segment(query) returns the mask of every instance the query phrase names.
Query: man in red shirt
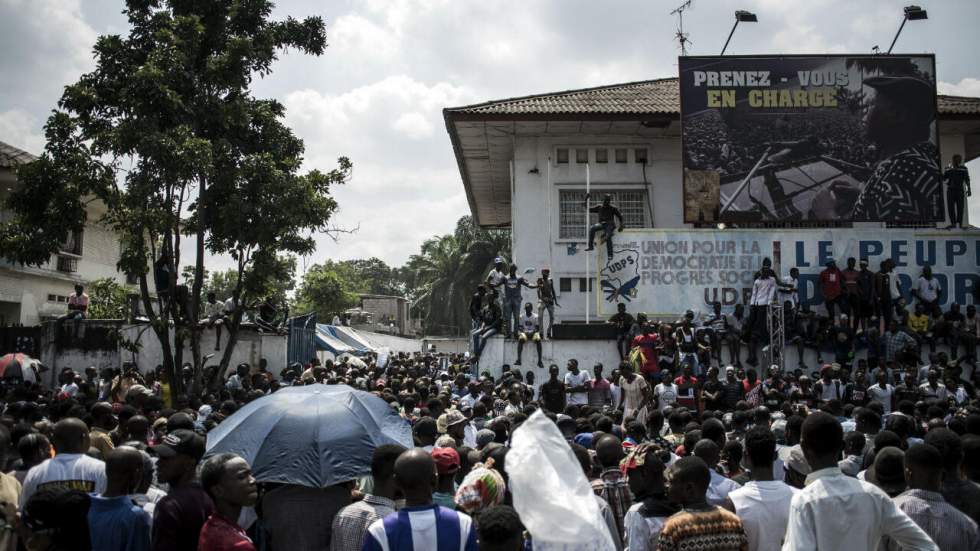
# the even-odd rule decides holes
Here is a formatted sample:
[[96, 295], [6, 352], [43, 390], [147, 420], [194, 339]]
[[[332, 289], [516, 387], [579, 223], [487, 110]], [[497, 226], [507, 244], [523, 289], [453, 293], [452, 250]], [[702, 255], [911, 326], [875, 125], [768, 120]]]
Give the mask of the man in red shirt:
[[207, 551], [255, 551], [254, 545], [237, 522], [243, 507], [255, 505], [258, 496], [256, 482], [246, 461], [235, 454], [226, 453], [211, 457], [203, 464], [201, 472], [201, 484], [214, 502], [215, 510], [202, 527], [198, 541], [198, 548]]
[[658, 352], [659, 336], [656, 332], [655, 328], [652, 324], [644, 326], [643, 332], [636, 336], [632, 341], [631, 348], [639, 347], [642, 356], [642, 360], [638, 368], [633, 366], [643, 377], [654, 384], [659, 382]]
[[826, 262], [826, 268], [819, 275], [819, 283], [820, 291], [824, 299], [824, 303], [830, 320], [836, 320], [835, 307], [840, 306], [842, 310], [846, 311], [846, 307], [843, 302], [842, 287], [842, 274], [836, 265], [835, 260], [831, 259]]
[[858, 281], [860, 277], [860, 271], [856, 269], [856, 259], [852, 257], [847, 259], [847, 268], [842, 271], [841, 275], [843, 295], [842, 309], [849, 314], [850, 318], [853, 322], [853, 327], [856, 331], [858, 326], [860, 303], [861, 302]]
[[692, 375], [692, 364], [686, 360], [683, 365], [683, 370], [682, 375], [675, 378], [674, 383], [677, 388], [677, 401], [678, 405], [686, 407], [693, 411], [698, 411], [698, 379]]

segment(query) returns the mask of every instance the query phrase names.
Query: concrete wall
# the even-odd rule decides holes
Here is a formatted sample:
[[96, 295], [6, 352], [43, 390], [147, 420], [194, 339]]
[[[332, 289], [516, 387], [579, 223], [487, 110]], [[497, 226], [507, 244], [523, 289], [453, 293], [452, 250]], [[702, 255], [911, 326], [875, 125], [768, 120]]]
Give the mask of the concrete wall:
[[[155, 333], [145, 324], [133, 324], [112, 320], [93, 320], [84, 322], [82, 341], [86, 331], [102, 328], [118, 329], [123, 339], [132, 342], [140, 342], [142, 349], [134, 355], [128, 351], [117, 347], [87, 350], [76, 346], [59, 347], [56, 338], [57, 324], [53, 322], [46, 323], [41, 345], [41, 361], [51, 369], [46, 375], [47, 382], [53, 384], [57, 373], [68, 367], [80, 372], [90, 365], [99, 368], [111, 367], [120, 368], [123, 362], [135, 362], [142, 372], [151, 371], [162, 362], [162, 349]], [[243, 327], [239, 332], [237, 342], [229, 364], [230, 369], [243, 362], [256, 366], [261, 358], [268, 360], [268, 370], [276, 375], [286, 366], [287, 336], [260, 333], [249, 327]], [[219, 362], [227, 341], [227, 332], [222, 332], [221, 351], [214, 352], [215, 332], [209, 328], [202, 335], [202, 355], [216, 354], [205, 363], [213, 366]], [[190, 361], [191, 352], [188, 344], [184, 351], [184, 362]]]

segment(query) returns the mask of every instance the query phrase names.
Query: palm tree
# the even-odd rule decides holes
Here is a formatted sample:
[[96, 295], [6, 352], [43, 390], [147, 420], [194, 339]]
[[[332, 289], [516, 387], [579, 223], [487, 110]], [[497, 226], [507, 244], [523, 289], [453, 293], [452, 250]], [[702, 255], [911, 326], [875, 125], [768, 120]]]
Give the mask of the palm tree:
[[508, 230], [486, 230], [474, 224], [471, 217], [465, 216], [458, 221], [454, 234], [433, 237], [424, 242], [419, 253], [411, 256], [402, 271], [402, 275], [417, 312], [423, 316], [426, 332], [440, 334], [464, 334], [469, 328], [468, 302], [477, 285], [481, 284], [497, 256], [508, 256], [510, 245], [510, 235]]

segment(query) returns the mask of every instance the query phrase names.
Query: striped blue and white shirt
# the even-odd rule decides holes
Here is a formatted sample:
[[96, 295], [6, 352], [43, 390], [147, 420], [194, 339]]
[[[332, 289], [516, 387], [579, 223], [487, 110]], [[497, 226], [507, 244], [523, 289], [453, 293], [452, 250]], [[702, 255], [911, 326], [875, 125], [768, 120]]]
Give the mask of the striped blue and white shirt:
[[433, 504], [428, 506], [406, 507], [371, 524], [365, 537], [362, 551], [478, 551], [476, 530], [471, 518], [466, 514]]

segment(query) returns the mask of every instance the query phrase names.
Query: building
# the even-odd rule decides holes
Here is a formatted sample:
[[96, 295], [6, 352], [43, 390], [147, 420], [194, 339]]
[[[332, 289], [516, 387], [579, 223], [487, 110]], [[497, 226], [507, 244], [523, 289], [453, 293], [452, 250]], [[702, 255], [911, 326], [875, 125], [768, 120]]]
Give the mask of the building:
[[[34, 326], [42, 321], [58, 317], [66, 312], [68, 296], [74, 292], [73, 286], [78, 283], [84, 283], [103, 278], [112, 278], [122, 285], [127, 283], [127, 277], [116, 269], [121, 250], [118, 235], [98, 222], [104, 213], [104, 205], [96, 200], [88, 205], [88, 222], [83, 231], [71, 236], [66, 242], [62, 250], [42, 266], [23, 266], [4, 259], [0, 260], [0, 326], [15, 325]], [[5, 203], [11, 191], [19, 185], [16, 176], [16, 167], [34, 160], [36, 156], [0, 141], [0, 205]], [[0, 210], [0, 221], [6, 220], [10, 213]]]
[[412, 335], [417, 328], [410, 317], [410, 310], [411, 302], [405, 297], [383, 295], [361, 294], [360, 312], [369, 318], [367, 329], [375, 331], [400, 335]]
[[[595, 290], [602, 277], [595, 277], [605, 259], [593, 254], [589, 271], [583, 250], [586, 232], [583, 206], [588, 168], [593, 194], [610, 194], [622, 212], [627, 230], [614, 240], [635, 240], [656, 230], [683, 236], [718, 235], [714, 227], [684, 223], [684, 209], [679, 78], [659, 79], [506, 99], [444, 109], [444, 118], [474, 220], [483, 227], [510, 227], [513, 231], [513, 260], [522, 268], [551, 268], [562, 307], [558, 312], [560, 322], [579, 322], [615, 311]], [[968, 161], [980, 156], [980, 98], [938, 96], [938, 133], [944, 166], [957, 153]], [[866, 237], [875, 235], [885, 224], [854, 222], [827, 238], [829, 227], [783, 227], [800, 238], [810, 265], [825, 258], [826, 243], [842, 236], [872, 252], [905, 251], [909, 245], [867, 245]], [[977, 302], [977, 269], [973, 273], [950, 275], [950, 285], [957, 284], [957, 299], [966, 295], [966, 302]], [[682, 313], [685, 307], [671, 302], [665, 292], [649, 310], [667, 317]], [[561, 354], [546, 343], [545, 362], [563, 364], [566, 357], [586, 358]], [[616, 365], [612, 345], [595, 359]], [[970, 235], [962, 246], [971, 253], [977, 232], [962, 232], [954, 235]], [[496, 353], [490, 346], [495, 361], [512, 361], [516, 352]], [[774, 236], [771, 227], [753, 229], [761, 239]], [[705, 292], [705, 300], [689, 306], [696, 309], [706, 308], [709, 297]], [[931, 229], [910, 230], [912, 239]], [[944, 224], [932, 224], [930, 235], [939, 235], [936, 229]], [[904, 284], [917, 273], [902, 274]], [[646, 279], [655, 269], [641, 275]], [[744, 289], [735, 289], [736, 298]]]

